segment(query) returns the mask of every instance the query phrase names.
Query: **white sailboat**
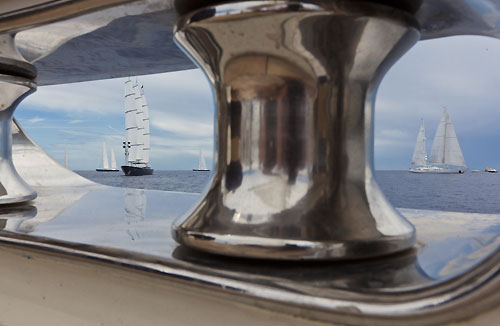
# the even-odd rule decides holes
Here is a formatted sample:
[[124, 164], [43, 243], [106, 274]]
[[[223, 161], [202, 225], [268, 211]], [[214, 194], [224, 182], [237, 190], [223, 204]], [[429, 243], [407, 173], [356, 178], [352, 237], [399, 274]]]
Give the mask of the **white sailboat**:
[[115, 157], [115, 153], [112, 147], [111, 149], [111, 169], [114, 171], [120, 171], [117, 168], [116, 158]]
[[425, 132], [423, 120], [422, 121], [414, 151], [412, 161], [413, 167], [409, 169], [410, 172], [419, 173], [463, 173], [467, 168], [462, 152], [459, 145], [457, 137], [446, 107], [443, 109], [443, 115], [438, 126], [431, 149], [429, 160], [427, 162], [425, 138]]
[[193, 171], [211, 171], [207, 168], [206, 163], [201, 150], [200, 151], [199, 156], [198, 169], [194, 168]]
[[154, 170], [149, 166], [150, 150], [150, 139], [149, 114], [147, 102], [142, 87], [140, 89], [136, 78], [136, 84], [132, 86], [130, 78], [125, 83], [125, 113], [126, 135], [126, 141], [122, 143], [125, 150], [125, 159], [128, 164], [121, 167], [126, 176], [152, 175]]
[[102, 168], [95, 169], [97, 170], [95, 171], [102, 172], [118, 172], [119, 170], [117, 169], [115, 157], [113, 149], [111, 149], [111, 167], [110, 169], [107, 153], [106, 147], [106, 143], [104, 141], [103, 144], [103, 159]]

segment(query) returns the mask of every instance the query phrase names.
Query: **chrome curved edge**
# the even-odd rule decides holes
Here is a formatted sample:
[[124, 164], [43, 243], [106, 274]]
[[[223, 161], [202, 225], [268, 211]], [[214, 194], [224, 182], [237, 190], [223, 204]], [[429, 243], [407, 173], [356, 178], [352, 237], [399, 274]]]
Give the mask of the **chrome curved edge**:
[[175, 32], [176, 41], [186, 50], [205, 72], [213, 86], [217, 104], [216, 154], [213, 183], [205, 197], [187, 218], [174, 226], [173, 233], [177, 241], [193, 248], [220, 254], [244, 257], [299, 260], [308, 259], [355, 259], [385, 255], [410, 248], [415, 243], [415, 229], [387, 201], [379, 190], [373, 177], [373, 108], [377, 86], [386, 70], [420, 38], [416, 22], [403, 12], [372, 4], [351, 4], [340, 1], [325, 2], [324, 6], [298, 2], [276, 1], [254, 1], [215, 6], [195, 11], [180, 21]]
[[35, 91], [37, 86], [32, 80], [36, 75], [36, 69], [30, 64], [24, 60], [15, 47], [13, 35], [8, 34], [0, 35], [0, 132], [0, 204], [8, 204], [24, 202], [34, 199], [37, 195], [36, 191], [21, 178], [15, 168], [12, 159], [12, 119], [14, 111], [20, 102], [27, 96]]
[[12, 160], [19, 174], [28, 184], [37, 189], [53, 187], [78, 187], [96, 185], [96, 184], [68, 169], [52, 158], [30, 138], [15, 118], [12, 120]]

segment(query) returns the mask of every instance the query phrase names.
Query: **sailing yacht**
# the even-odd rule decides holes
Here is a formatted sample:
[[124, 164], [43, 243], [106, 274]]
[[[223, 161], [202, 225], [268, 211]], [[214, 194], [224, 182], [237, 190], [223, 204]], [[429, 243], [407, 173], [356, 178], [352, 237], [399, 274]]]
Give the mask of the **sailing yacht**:
[[111, 149], [111, 169], [109, 165], [107, 153], [106, 146], [105, 142], [103, 142], [103, 161], [102, 168], [95, 169], [97, 170], [95, 171], [102, 172], [116, 172], [120, 171], [117, 168], [115, 156], [113, 149]]
[[410, 172], [419, 173], [463, 173], [467, 168], [462, 152], [459, 145], [457, 137], [446, 107], [445, 107], [432, 144], [429, 160], [427, 161], [424, 123], [422, 119], [412, 159], [412, 163], [415, 167], [409, 169]]
[[146, 98], [143, 91], [143, 86], [140, 89], [136, 78], [136, 84], [132, 86], [132, 82], [129, 78], [125, 83], [125, 110], [126, 140], [122, 143], [125, 150], [125, 159], [128, 165], [120, 166], [126, 176], [131, 176], [152, 175], [154, 170], [149, 166], [150, 148], [150, 138], [149, 113]]
[[207, 168], [206, 163], [201, 150], [200, 149], [199, 158], [198, 167], [197, 169], [195, 168], [191, 170], [195, 171], [211, 171]]

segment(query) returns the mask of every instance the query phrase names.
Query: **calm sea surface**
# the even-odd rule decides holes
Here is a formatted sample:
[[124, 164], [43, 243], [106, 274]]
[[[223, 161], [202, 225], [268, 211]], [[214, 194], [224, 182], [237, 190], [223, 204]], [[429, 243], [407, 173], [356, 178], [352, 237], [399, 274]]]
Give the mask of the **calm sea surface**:
[[[391, 203], [397, 207], [423, 209], [500, 214], [500, 174], [494, 174], [482, 172], [478, 173], [468, 172], [464, 174], [416, 174], [405, 171], [377, 171], [376, 176], [379, 185]], [[184, 192], [201, 193], [210, 180], [210, 172], [178, 171], [155, 171], [154, 176], [125, 177], [121, 172], [109, 173], [101, 173], [93, 171], [75, 171], [84, 177], [96, 182], [111, 186]]]

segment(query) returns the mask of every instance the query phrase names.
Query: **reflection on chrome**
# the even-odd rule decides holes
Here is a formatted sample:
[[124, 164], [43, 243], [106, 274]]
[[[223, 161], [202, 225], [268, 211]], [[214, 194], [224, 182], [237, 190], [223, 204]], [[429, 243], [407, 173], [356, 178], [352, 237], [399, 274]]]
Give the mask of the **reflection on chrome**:
[[[381, 256], [411, 248], [415, 240], [414, 228], [386, 200], [378, 188], [373, 177], [373, 103], [377, 86], [385, 72], [419, 37], [416, 22], [404, 12], [377, 5], [351, 5], [340, 1], [337, 8], [326, 5], [311, 6], [298, 3], [255, 1], [204, 8], [180, 19], [175, 35], [177, 41], [197, 62], [212, 82], [217, 103], [217, 156], [213, 183], [203, 202], [184, 220], [174, 226], [173, 233], [177, 241], [188, 246], [210, 252], [234, 256], [281, 259], [348, 259]], [[315, 26], [327, 26], [319, 33]]]
[[145, 191], [141, 189], [126, 189], [125, 196], [125, 221], [131, 227], [127, 231], [132, 240], [134, 240], [141, 237], [138, 231], [133, 229], [135, 225], [145, 220], [146, 213], [146, 206], [147, 200], [145, 195]]
[[34, 199], [37, 195], [34, 189], [21, 178], [16, 170], [12, 161], [12, 120], [14, 111], [19, 103], [27, 96], [36, 90], [36, 85], [32, 80], [36, 75], [36, 70], [30, 63], [26, 62], [16, 48], [14, 42], [14, 36], [9, 34], [0, 35], [0, 66], [4, 69], [0, 73], [0, 184], [0, 205], [24, 202]]

